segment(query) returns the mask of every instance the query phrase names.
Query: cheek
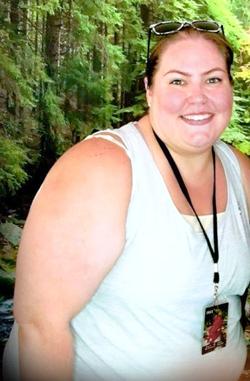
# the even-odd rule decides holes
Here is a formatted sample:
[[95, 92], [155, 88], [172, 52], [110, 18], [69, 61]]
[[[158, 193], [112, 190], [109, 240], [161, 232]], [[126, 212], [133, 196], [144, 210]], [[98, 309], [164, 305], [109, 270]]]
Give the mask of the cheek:
[[185, 103], [185, 96], [181, 92], [175, 91], [167, 92], [165, 91], [159, 98], [159, 104], [162, 110], [168, 113], [172, 113], [174, 114], [179, 113], [182, 109]]
[[226, 92], [222, 92], [218, 94], [213, 98], [216, 99], [216, 107], [219, 112], [226, 112], [231, 113], [233, 102], [233, 98], [231, 90]]

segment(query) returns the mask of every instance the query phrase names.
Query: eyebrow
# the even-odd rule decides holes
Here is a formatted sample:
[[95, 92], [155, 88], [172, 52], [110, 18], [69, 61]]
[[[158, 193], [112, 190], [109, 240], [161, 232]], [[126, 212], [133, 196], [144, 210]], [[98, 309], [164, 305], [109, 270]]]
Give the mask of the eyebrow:
[[[192, 75], [188, 73], [183, 71], [177, 70], [169, 70], [168, 72], [164, 73], [164, 77], [165, 76], [169, 74], [178, 74], [189, 77]], [[226, 70], [219, 67], [214, 67], [216, 68], [213, 68], [201, 74], [203, 75], [207, 75], [211, 73], [216, 71], [220, 71], [225, 73], [226, 71]]]

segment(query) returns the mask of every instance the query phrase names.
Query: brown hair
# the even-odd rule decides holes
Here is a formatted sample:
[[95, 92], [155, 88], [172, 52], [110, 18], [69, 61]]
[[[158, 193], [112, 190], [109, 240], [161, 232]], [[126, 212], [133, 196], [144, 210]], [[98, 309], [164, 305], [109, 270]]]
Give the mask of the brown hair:
[[150, 55], [148, 60], [147, 65], [146, 75], [149, 88], [152, 84], [154, 75], [157, 69], [158, 63], [162, 53], [170, 43], [179, 40], [184, 37], [195, 36], [200, 36], [214, 43], [222, 54], [225, 59], [228, 74], [230, 82], [233, 83], [233, 79], [231, 73], [231, 68], [233, 61], [233, 52], [232, 48], [230, 44], [224, 35], [220, 33], [214, 33], [208, 32], [198, 31], [191, 27], [186, 27], [185, 29], [179, 32], [172, 34], [165, 35], [154, 47]]

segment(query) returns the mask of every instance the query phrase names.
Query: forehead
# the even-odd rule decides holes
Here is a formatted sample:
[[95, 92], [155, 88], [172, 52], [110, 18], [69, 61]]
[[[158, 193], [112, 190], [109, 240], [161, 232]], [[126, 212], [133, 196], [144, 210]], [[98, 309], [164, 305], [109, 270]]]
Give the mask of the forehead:
[[183, 68], [191, 66], [191, 67], [204, 70], [211, 70], [212, 67], [219, 67], [225, 69], [226, 67], [226, 62], [225, 58], [223, 54], [219, 49], [215, 42], [205, 39], [201, 34], [197, 36], [184, 36], [168, 42], [162, 49], [161, 53], [159, 57], [159, 64], [158, 68], [161, 69], [162, 67], [166, 68], [173, 68], [181, 66]]

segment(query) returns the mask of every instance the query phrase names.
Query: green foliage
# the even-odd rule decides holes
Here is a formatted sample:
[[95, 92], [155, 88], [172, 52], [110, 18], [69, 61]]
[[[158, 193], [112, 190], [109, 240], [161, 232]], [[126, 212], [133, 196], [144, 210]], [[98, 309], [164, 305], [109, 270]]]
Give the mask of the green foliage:
[[8, 138], [0, 137], [0, 195], [5, 197], [8, 193], [13, 194], [24, 184], [28, 177], [28, 176], [24, 169], [29, 160], [26, 151], [17, 143], [19, 142], [14, 142]]
[[227, 0], [220, 0], [220, 2], [213, 0], [207, 0], [208, 11], [211, 16], [215, 19], [220, 21], [225, 27], [225, 32], [232, 44], [237, 51], [240, 47], [241, 42], [246, 36], [246, 32], [243, 28], [240, 21], [232, 11], [231, 1]]
[[178, 2], [174, 0], [169, 0], [171, 1], [161, 1], [159, 5], [157, 14], [158, 18], [173, 20], [181, 20], [179, 21], [197, 19], [197, 16], [199, 13], [201, 5], [202, 2], [196, 1], [185, 0], [181, 1]]
[[32, 88], [29, 85], [23, 78], [22, 73], [20, 69], [15, 63], [0, 47], [0, 54], [1, 58], [0, 63], [0, 83], [2, 88], [6, 89], [10, 98], [15, 98], [15, 102], [19, 102], [20, 106], [26, 106], [30, 107], [34, 106], [34, 101]]
[[62, 7], [61, 1], [59, 0], [48, 0], [50, 1], [45, 1], [40, 4], [36, 1], [31, 2], [31, 4], [30, 6], [33, 12], [38, 12], [43, 15], [44, 14], [46, 15], [47, 13], [51, 15], [53, 15], [57, 9]]
[[231, 9], [233, 13], [240, 21], [242, 25], [245, 29], [246, 31], [249, 27], [250, 23], [249, 1], [249, 0], [232, 0], [230, 1], [231, 5]]
[[42, 100], [42, 104], [45, 112], [48, 117], [48, 120], [51, 127], [63, 127], [65, 126], [65, 122], [63, 113], [61, 107], [62, 102], [61, 97], [57, 96], [55, 92], [51, 86], [48, 86], [47, 90], [45, 92]]
[[235, 105], [231, 122], [229, 127], [223, 132], [222, 139], [226, 142], [232, 144], [244, 153], [250, 155], [250, 146], [249, 133], [247, 133], [248, 127], [246, 123], [243, 129], [244, 119], [246, 122], [246, 115], [248, 112], [246, 106], [249, 102], [249, 100], [239, 96], [235, 95], [234, 97], [235, 101]]
[[237, 144], [235, 144], [238, 149], [243, 153], [249, 156], [250, 156], [250, 141], [245, 140]]

